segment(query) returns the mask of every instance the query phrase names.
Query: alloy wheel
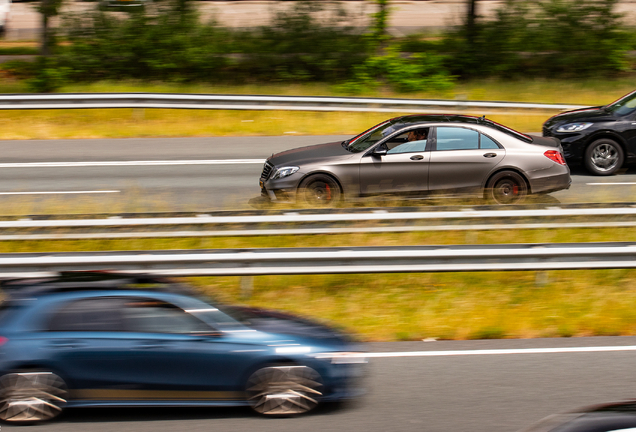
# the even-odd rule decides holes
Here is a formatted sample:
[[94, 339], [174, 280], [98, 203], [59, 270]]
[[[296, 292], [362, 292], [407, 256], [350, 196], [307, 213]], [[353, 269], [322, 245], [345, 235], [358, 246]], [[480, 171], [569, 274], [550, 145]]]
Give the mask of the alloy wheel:
[[286, 365], [266, 367], [258, 370], [249, 378], [246, 388], [249, 403], [256, 412], [266, 415], [290, 415], [306, 413], [317, 406], [322, 395], [322, 384], [320, 376], [314, 369], [304, 366]]
[[51, 419], [57, 416], [66, 404], [67, 389], [63, 380], [55, 374], [50, 372], [26, 372], [22, 373], [13, 373], [5, 375], [0, 378], [0, 419], [9, 422], [37, 422]]

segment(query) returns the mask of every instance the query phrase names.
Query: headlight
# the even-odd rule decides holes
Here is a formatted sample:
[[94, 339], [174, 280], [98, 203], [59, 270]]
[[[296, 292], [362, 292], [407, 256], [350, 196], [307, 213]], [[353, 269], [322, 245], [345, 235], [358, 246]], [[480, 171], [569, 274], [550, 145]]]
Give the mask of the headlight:
[[326, 359], [331, 360], [331, 364], [356, 364], [367, 363], [368, 361], [365, 353], [359, 352], [328, 352], [326, 353], [319, 353], [314, 355], [315, 358], [322, 359]]
[[570, 124], [565, 124], [559, 127], [558, 126], [557, 132], [565, 132], [563, 133], [572, 132], [576, 132], [584, 130], [591, 126], [594, 123], [568, 123]]
[[288, 167], [284, 167], [278, 168], [274, 174], [271, 178], [272, 180], [284, 178], [289, 176], [295, 173], [299, 170], [299, 167], [294, 166], [290, 166]]

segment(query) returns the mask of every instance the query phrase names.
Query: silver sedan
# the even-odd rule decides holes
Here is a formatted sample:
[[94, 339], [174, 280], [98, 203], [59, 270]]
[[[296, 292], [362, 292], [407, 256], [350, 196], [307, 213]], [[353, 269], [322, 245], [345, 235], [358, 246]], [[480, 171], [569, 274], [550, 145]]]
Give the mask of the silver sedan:
[[480, 197], [498, 204], [514, 204], [522, 202], [528, 194], [543, 194], [569, 188], [571, 181], [569, 169], [564, 159], [559, 139], [526, 135], [484, 118], [460, 115], [414, 115], [390, 119], [346, 141], [323, 144], [295, 149], [272, 155], [266, 162], [260, 178], [261, 195], [273, 202], [297, 202], [311, 206], [334, 206], [345, 200], [368, 196], [387, 195], [393, 197], [443, 195]]

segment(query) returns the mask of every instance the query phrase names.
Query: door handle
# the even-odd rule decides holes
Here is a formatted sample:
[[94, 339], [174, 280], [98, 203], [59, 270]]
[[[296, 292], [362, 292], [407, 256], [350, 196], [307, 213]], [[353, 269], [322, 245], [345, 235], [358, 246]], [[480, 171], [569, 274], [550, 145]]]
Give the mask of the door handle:
[[409, 158], [412, 160], [423, 160], [424, 157], [421, 155], [415, 155]]
[[497, 156], [497, 154], [495, 153], [487, 153], [483, 155], [484, 157], [488, 158], [492, 158]]
[[148, 340], [150, 341], [142, 341], [136, 344], [137, 348], [142, 349], [159, 349], [167, 347], [165, 342], [157, 341], [152, 341]]
[[77, 348], [87, 345], [84, 343], [79, 341], [73, 340], [57, 340], [49, 342], [49, 346], [52, 348], [63, 349], [70, 349]]

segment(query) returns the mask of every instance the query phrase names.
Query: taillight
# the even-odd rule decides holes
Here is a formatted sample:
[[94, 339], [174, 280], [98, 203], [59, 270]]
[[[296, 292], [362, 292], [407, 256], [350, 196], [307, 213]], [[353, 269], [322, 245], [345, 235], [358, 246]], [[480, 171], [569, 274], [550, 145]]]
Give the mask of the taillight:
[[0, 336], [0, 346], [4, 345], [7, 341], [8, 343], [8, 338]]
[[544, 153], [546, 157], [555, 162], [561, 165], [566, 165], [566, 162], [561, 152], [553, 150], [549, 150]]

